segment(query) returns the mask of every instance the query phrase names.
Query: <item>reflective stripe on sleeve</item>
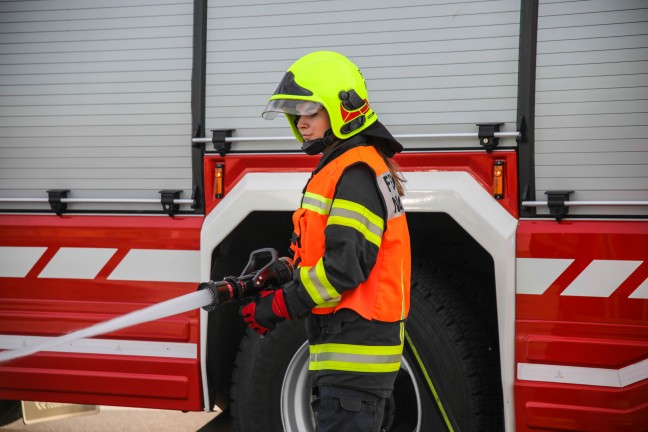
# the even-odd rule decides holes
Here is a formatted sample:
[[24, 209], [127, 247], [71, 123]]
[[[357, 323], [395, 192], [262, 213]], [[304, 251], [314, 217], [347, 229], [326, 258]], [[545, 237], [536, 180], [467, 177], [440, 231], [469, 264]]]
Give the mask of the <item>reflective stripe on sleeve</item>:
[[380, 247], [385, 224], [383, 219], [365, 207], [357, 203], [351, 201], [340, 199], [336, 199], [332, 205], [327, 225], [341, 225], [356, 229], [364, 236], [366, 240]]
[[332, 200], [311, 192], [305, 192], [302, 200], [301, 207], [315, 212], [320, 214], [325, 215], [329, 214], [331, 208], [331, 204]]
[[341, 300], [341, 297], [336, 297], [330, 301], [319, 304], [314, 307], [317, 309], [333, 309], [338, 305]]
[[376, 346], [341, 344], [322, 344], [309, 346], [310, 354], [310, 359], [309, 370], [334, 370], [352, 372], [369, 372], [380, 373], [397, 372], [400, 367], [402, 357], [403, 345], [387, 346]]
[[[300, 279], [307, 291], [309, 295], [316, 305], [322, 305], [329, 302], [338, 303], [340, 295], [334, 287], [330, 283], [326, 275], [324, 266], [323, 259], [320, 259], [315, 266], [309, 267], [300, 267]], [[328, 303], [325, 307], [332, 307]]]

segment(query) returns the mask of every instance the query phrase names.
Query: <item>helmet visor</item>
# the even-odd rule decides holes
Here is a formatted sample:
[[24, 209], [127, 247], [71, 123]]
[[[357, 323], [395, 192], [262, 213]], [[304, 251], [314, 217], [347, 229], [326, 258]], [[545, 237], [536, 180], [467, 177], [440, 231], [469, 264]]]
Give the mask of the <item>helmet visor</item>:
[[286, 114], [298, 116], [315, 114], [317, 112], [324, 106], [320, 103], [301, 100], [278, 99], [276, 100], [271, 100], [265, 108], [262, 114], [262, 118], [269, 120], [276, 118], [278, 114]]

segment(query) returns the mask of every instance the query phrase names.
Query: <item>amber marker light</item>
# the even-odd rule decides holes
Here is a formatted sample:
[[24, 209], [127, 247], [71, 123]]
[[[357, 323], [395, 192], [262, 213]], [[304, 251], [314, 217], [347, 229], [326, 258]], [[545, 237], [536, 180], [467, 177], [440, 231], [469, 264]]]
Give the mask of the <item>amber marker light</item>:
[[222, 198], [224, 191], [224, 163], [218, 163], [215, 165], [214, 176], [214, 194], [216, 198]]
[[504, 160], [495, 160], [493, 168], [493, 194], [494, 198], [499, 199], [504, 199]]

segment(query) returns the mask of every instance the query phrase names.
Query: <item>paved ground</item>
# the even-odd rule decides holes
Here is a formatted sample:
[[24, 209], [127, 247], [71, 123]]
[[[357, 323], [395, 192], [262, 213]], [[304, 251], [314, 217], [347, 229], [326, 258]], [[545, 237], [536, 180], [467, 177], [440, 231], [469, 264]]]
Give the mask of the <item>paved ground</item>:
[[101, 406], [99, 413], [41, 423], [26, 425], [20, 420], [4, 427], [0, 428], [0, 432], [140, 432], [144, 431], [167, 432], [229, 432], [229, 423], [222, 418], [216, 419], [217, 413], [192, 412], [186, 413], [175, 411], [106, 407]]

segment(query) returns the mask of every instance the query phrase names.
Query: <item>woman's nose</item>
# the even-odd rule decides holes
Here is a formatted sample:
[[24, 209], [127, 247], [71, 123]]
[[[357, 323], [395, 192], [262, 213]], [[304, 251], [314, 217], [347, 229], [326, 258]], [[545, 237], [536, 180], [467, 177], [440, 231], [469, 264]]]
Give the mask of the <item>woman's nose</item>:
[[297, 124], [297, 128], [300, 129], [305, 128], [307, 125], [307, 120], [306, 116], [300, 116], [298, 121]]

